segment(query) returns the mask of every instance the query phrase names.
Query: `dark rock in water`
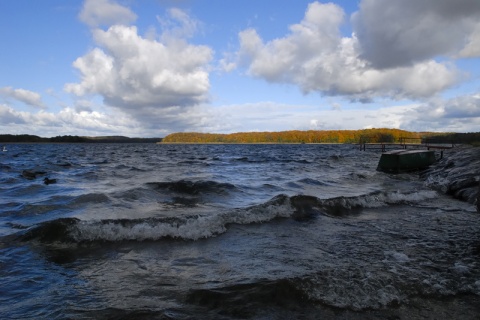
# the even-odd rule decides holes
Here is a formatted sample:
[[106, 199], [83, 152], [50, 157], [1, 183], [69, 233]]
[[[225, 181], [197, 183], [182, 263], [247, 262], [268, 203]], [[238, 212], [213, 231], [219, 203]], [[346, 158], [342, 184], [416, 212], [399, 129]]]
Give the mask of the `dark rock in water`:
[[20, 239], [23, 241], [27, 241], [36, 240], [42, 243], [65, 242], [72, 242], [73, 240], [69, 232], [70, 228], [80, 221], [79, 219], [75, 218], [62, 218], [59, 219], [42, 223], [36, 227], [27, 231], [26, 233], [22, 235]]
[[477, 192], [476, 188], [463, 188], [465, 189], [461, 189], [454, 193], [453, 195], [456, 199], [460, 199], [468, 202], [473, 204], [476, 202], [477, 196]]
[[36, 178], [36, 176], [35, 172], [28, 170], [23, 170], [22, 173], [22, 177], [24, 177], [24, 178], [32, 180]]
[[454, 194], [458, 191], [463, 189], [477, 187], [478, 183], [475, 178], [476, 177], [471, 176], [469, 177], [463, 178], [457, 181], [453, 181], [448, 187], [448, 193], [450, 194]]
[[72, 164], [67, 162], [63, 163], [57, 163], [58, 166], [65, 167], [72, 167]]
[[47, 177], [45, 178], [44, 179], [44, 184], [48, 185], [50, 184], [54, 184], [58, 181], [55, 179], [50, 179]]
[[304, 221], [309, 220], [315, 217], [319, 212], [318, 208], [319, 204], [317, 198], [312, 196], [299, 195], [291, 197], [291, 205], [297, 210], [292, 214], [292, 218], [297, 221]]
[[23, 171], [21, 176], [27, 179], [32, 180], [36, 179], [37, 177], [37, 176], [46, 174], [46, 172], [42, 171], [24, 170]]

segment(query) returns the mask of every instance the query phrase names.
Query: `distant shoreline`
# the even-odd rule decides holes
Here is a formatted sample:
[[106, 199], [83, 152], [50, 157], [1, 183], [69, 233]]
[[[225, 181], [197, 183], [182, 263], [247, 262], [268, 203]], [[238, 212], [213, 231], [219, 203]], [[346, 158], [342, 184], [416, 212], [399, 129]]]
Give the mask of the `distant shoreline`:
[[292, 142], [158, 142], [155, 144], [172, 145], [192, 145], [190, 144], [199, 145], [350, 145], [348, 144], [355, 145], [359, 143], [337, 143], [331, 142], [333, 143], [327, 142], [312, 143]]
[[0, 144], [25, 143], [145, 143], [168, 144], [256, 144], [260, 145], [277, 144], [345, 144], [374, 143], [447, 143], [480, 145], [480, 132], [460, 133], [413, 132], [397, 129], [380, 129], [344, 130], [313, 130], [303, 131], [297, 130], [273, 132], [242, 132], [227, 134], [188, 132], [172, 133], [163, 138], [158, 137], [148, 138], [132, 138], [124, 136], [75, 136], [67, 135], [48, 138], [25, 134], [16, 135], [8, 134], [0, 134]]
[[52, 137], [53, 138], [46, 138], [33, 135], [24, 134], [18, 135], [4, 134], [0, 136], [0, 144], [13, 144], [26, 143], [156, 143], [162, 141], [162, 138], [133, 138], [122, 136], [98, 136], [94, 137], [78, 136], [73, 136], [69, 135]]
[[163, 138], [161, 144], [348, 144], [381, 143], [480, 143], [480, 132], [476, 133], [415, 132], [397, 129], [381, 128], [375, 129], [347, 130], [308, 130], [304, 131], [298, 130], [271, 132], [241, 132], [226, 134], [214, 133], [184, 132], [172, 133]]

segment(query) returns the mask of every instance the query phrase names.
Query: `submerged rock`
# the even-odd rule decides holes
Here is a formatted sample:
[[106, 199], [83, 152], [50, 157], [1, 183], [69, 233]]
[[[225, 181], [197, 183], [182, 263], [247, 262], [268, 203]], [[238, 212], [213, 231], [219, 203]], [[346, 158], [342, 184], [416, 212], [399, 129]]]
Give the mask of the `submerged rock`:
[[431, 187], [446, 194], [452, 195], [453, 197], [476, 205], [478, 211], [480, 212], [480, 185], [480, 147], [461, 146], [444, 152], [444, 157], [424, 171], [420, 176], [425, 179], [426, 185]]
[[23, 170], [21, 176], [24, 178], [31, 180], [33, 180], [37, 178], [37, 176], [46, 174], [46, 172], [42, 171], [27, 170]]
[[50, 179], [47, 177], [45, 178], [44, 179], [44, 184], [46, 184], [47, 185], [56, 183], [58, 181], [55, 179]]

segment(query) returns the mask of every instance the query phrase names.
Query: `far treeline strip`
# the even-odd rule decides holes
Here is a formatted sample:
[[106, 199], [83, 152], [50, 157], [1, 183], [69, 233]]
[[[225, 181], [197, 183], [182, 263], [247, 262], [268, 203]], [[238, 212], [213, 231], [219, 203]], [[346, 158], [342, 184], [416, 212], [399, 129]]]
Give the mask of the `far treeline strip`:
[[296, 130], [292, 131], [270, 132], [245, 132], [226, 134], [200, 133], [192, 132], [174, 133], [167, 136], [161, 141], [164, 143], [379, 143], [383, 142], [387, 143], [402, 142], [409, 138], [412, 142], [437, 143], [480, 143], [480, 133], [445, 133], [423, 132], [413, 132], [397, 129], [383, 129], [345, 130], [319, 130], [300, 131]]

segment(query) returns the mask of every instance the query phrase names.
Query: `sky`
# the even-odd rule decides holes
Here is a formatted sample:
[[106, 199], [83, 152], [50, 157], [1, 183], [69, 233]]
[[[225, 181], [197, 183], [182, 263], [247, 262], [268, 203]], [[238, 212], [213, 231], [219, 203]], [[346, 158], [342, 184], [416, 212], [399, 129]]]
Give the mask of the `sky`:
[[480, 0], [338, 0], [330, 2], [294, 0], [261, 1], [189, 0], [0, 0], [0, 134], [31, 134], [47, 137], [62, 135], [98, 136], [119, 135], [134, 137], [162, 137], [175, 132], [199, 132], [222, 133], [261, 131], [362, 129], [369, 128], [396, 128], [413, 131], [480, 132]]

